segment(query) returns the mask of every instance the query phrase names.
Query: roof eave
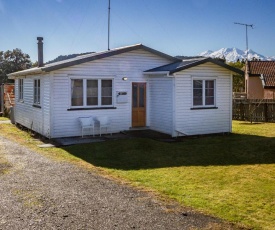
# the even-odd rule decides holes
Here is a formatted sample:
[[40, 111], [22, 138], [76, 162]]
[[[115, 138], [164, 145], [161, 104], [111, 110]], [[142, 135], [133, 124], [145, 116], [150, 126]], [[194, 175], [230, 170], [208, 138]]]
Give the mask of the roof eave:
[[35, 69], [29, 69], [12, 73], [8, 74], [7, 73], [8, 79], [12, 79], [12, 80], [16, 78], [17, 77], [24, 76], [28, 75], [39, 74], [43, 72], [42, 68], [39, 68]]

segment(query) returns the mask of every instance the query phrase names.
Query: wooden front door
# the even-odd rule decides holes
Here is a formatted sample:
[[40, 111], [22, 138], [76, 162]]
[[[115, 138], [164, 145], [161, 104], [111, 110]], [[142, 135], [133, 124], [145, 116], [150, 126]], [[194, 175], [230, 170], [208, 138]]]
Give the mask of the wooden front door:
[[132, 83], [132, 127], [142, 127], [146, 126], [146, 83]]

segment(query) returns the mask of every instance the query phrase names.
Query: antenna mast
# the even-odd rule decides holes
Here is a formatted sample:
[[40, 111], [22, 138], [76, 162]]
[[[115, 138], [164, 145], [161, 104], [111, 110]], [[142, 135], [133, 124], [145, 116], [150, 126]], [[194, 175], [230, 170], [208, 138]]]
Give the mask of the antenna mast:
[[252, 24], [247, 24], [235, 22], [233, 23], [236, 24], [241, 25], [246, 27], [246, 49], [247, 59], [248, 57], [248, 37], [247, 28], [250, 27], [253, 29], [254, 25]]
[[108, 50], [110, 50], [110, 0], [109, 0], [108, 13]]

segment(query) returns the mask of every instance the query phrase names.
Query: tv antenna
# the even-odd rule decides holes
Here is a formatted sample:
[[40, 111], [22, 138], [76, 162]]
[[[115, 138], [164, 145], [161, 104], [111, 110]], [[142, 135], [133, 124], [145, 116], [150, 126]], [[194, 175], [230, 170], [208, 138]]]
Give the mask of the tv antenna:
[[246, 27], [246, 48], [247, 58], [248, 56], [248, 37], [247, 28], [250, 27], [251, 27], [253, 30], [254, 26], [253, 24], [248, 24], [235, 22], [233, 23], [236, 24], [241, 25]]
[[108, 50], [110, 50], [110, 0], [107, 2], [109, 2], [108, 9]]

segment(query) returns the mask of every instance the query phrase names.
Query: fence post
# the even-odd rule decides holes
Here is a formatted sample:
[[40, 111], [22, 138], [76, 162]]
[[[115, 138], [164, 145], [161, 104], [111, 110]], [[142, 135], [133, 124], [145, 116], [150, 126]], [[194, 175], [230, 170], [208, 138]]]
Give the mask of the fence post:
[[242, 121], [244, 121], [245, 120], [244, 115], [244, 105], [241, 100], [240, 105], [240, 116]]
[[265, 122], [268, 122], [268, 103], [266, 103], [268, 102], [264, 103], [264, 118]]
[[2, 116], [4, 113], [4, 86], [2, 83], [0, 86], [0, 110], [1, 108], [0, 112]]

